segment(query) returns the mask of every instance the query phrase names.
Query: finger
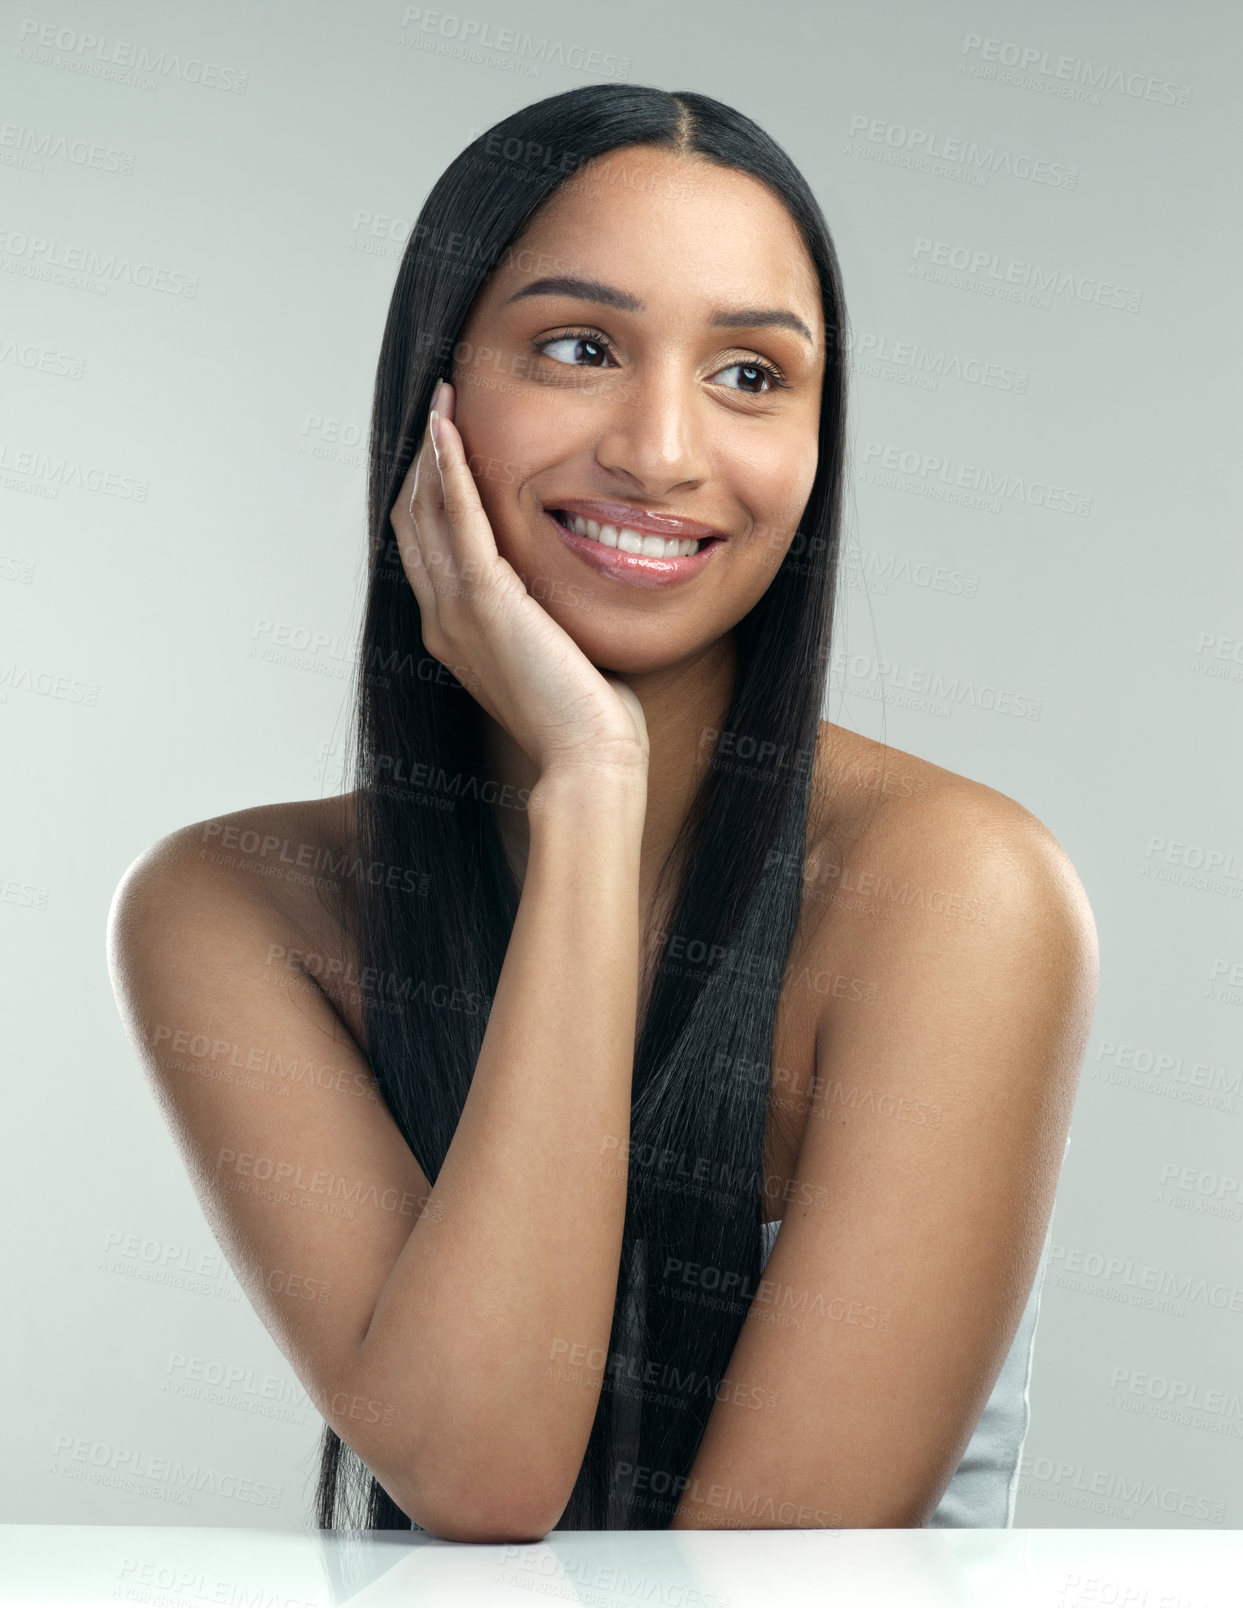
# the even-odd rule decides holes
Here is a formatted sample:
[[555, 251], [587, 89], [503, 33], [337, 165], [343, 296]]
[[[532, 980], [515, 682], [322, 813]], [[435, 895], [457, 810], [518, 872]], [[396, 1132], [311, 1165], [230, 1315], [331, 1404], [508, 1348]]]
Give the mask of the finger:
[[445, 511], [455, 553], [469, 575], [482, 579], [494, 572], [499, 555], [490, 522], [482, 505], [476, 483], [467, 461], [464, 444], [454, 422], [446, 416], [439, 415], [438, 438], [433, 441], [440, 476]]
[[410, 465], [390, 514], [390, 521], [396, 537], [403, 566], [426, 619], [428, 609], [434, 607], [434, 579], [445, 571], [451, 560], [451, 539], [444, 510], [438, 469], [435, 463], [429, 428], [425, 427], [423, 442]]
[[437, 407], [441, 416], [446, 416], [451, 420], [455, 420], [456, 408], [456, 390], [451, 381], [440, 380], [439, 403], [433, 395], [433, 406]]
[[395, 538], [402, 567], [410, 584], [414, 590], [424, 619], [431, 601], [432, 590], [426, 564], [422, 553], [417, 520], [414, 514], [414, 502], [417, 473], [417, 455], [407, 471], [390, 512], [390, 524]]
[[406, 517], [412, 521], [417, 520], [420, 516], [445, 512], [439, 469], [436, 463], [430, 428], [430, 413], [420, 445], [411, 461], [398, 496], [397, 506], [401, 507]]
[[413, 491], [406, 503], [412, 518], [416, 516], [418, 507], [424, 507], [433, 511], [443, 511], [444, 506], [442, 489], [431, 430], [431, 417], [429, 411], [419, 449], [412, 460], [407, 478]]

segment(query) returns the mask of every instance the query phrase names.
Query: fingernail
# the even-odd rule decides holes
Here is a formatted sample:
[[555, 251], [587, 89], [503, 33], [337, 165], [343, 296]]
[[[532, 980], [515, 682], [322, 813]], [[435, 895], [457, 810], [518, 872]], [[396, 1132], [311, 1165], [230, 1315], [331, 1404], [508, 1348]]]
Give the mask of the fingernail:
[[437, 410], [433, 408], [430, 413], [430, 431], [434, 446], [438, 446], [438, 437], [440, 420], [440, 416]]

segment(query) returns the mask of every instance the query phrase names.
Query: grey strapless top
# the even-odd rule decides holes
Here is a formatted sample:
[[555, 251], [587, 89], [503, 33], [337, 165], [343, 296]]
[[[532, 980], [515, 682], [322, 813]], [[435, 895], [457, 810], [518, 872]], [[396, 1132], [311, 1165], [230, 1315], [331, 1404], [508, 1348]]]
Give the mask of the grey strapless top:
[[[929, 1523], [929, 1527], [1012, 1528], [1017, 1496], [1019, 1463], [1029, 1424], [1029, 1385], [1035, 1335], [1052, 1234], [1051, 1222], [1027, 1302], [1009, 1351], [964, 1454]], [[633, 1461], [637, 1443], [637, 1403], [623, 1394], [615, 1394], [614, 1408], [619, 1457]], [[778, 1220], [762, 1225], [762, 1265], [766, 1265], [782, 1222]]]

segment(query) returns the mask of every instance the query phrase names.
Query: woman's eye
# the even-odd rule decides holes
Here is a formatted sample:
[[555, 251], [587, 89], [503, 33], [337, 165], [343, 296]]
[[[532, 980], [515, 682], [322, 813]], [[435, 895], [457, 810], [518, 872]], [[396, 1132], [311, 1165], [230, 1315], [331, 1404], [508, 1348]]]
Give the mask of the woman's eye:
[[563, 336], [542, 344], [540, 349], [545, 355], [552, 356], [554, 361], [566, 363], [571, 366], [599, 366], [593, 362], [582, 364], [575, 362], [574, 357], [553, 356], [557, 347], [567, 347], [575, 354], [580, 349], [588, 349], [595, 354], [603, 356], [606, 350], [602, 343], [597, 340], [582, 336]]
[[[575, 367], [605, 367], [611, 348], [602, 338], [582, 333], [569, 333], [537, 344], [537, 349], [557, 363]], [[785, 387], [786, 383], [778, 372], [766, 363], [737, 361], [718, 371], [720, 375], [738, 371], [742, 377], [740, 384], [728, 387], [749, 395], [763, 396]]]
[[[771, 370], [760, 364], [737, 362], [717, 372], [723, 374], [736, 370], [742, 371], [746, 378], [744, 386], [738, 388], [747, 390], [750, 394], [763, 395], [768, 390], [775, 390], [779, 383]], [[758, 388], [760, 381], [768, 381], [767, 388]], [[754, 390], [750, 390], [753, 383], [758, 387]]]

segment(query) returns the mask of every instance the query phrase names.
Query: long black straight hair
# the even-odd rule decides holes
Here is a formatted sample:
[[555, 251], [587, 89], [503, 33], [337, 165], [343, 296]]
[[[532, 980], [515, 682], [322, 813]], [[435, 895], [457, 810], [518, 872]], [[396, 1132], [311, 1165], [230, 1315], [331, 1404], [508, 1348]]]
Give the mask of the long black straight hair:
[[[818, 275], [827, 339], [816, 474], [800, 524], [766, 593], [735, 627], [736, 681], [723, 732], [708, 731], [714, 754], [665, 867], [683, 867], [645, 1018], [637, 1026], [624, 1236], [605, 1381], [586, 1451], [559, 1529], [667, 1529], [726, 1370], [760, 1274], [765, 1130], [775, 1018], [800, 913], [815, 758], [837, 590], [845, 430], [845, 310], [835, 249], [815, 195], [784, 150], [748, 117], [704, 94], [611, 82], [572, 89], [520, 109], [480, 136], [449, 164], [420, 211], [398, 271], [379, 355], [369, 445], [370, 563], [350, 764], [364, 862], [427, 869], [434, 897], [413, 899], [405, 888], [365, 884], [357, 913], [367, 1055], [380, 1092], [430, 1184], [434, 1185], [463, 1110], [516, 913], [519, 896], [491, 812], [494, 786], [482, 772], [479, 707], [448, 669], [427, 675], [417, 600], [398, 561], [389, 514], [422, 436], [432, 394], [486, 275], [513, 250], [541, 204], [584, 164], [619, 148], [648, 145], [750, 174], [786, 205]], [[410, 1519], [326, 1423], [315, 1502], [319, 1527], [411, 1528]], [[696, 1288], [666, 1281], [667, 1268], [694, 1264], [713, 1272]]]

